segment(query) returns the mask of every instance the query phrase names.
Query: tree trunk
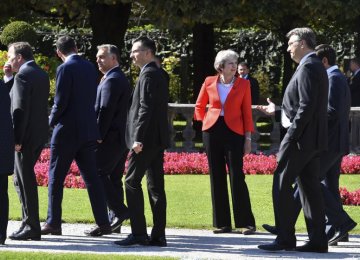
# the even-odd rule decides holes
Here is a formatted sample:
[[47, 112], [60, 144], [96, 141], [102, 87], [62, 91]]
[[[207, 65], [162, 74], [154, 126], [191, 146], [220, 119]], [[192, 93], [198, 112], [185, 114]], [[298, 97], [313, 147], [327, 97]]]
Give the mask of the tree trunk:
[[94, 62], [97, 51], [97, 46], [101, 44], [111, 44], [115, 45], [119, 48], [120, 52], [124, 45], [124, 36], [128, 26], [128, 22], [131, 10], [131, 3], [119, 3], [112, 5], [100, 4], [96, 3], [89, 6], [90, 16], [90, 23], [93, 33], [91, 51], [91, 58]]
[[213, 66], [215, 57], [214, 50], [215, 45], [214, 40], [214, 29], [213, 24], [208, 24], [196, 23], [193, 28], [193, 62], [194, 66], [193, 85], [193, 89], [194, 93], [193, 97], [195, 102], [197, 97], [204, 79], [208, 76], [216, 74]]

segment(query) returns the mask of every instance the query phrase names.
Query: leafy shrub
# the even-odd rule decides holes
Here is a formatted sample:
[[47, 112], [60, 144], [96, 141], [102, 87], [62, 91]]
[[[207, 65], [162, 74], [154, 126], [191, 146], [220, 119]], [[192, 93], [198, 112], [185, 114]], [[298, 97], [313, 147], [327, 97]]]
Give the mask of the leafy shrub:
[[169, 86], [169, 96], [170, 102], [180, 102], [181, 88], [181, 84], [180, 77], [177, 73], [176, 75], [176, 70], [178, 70], [180, 59], [175, 56], [170, 56], [163, 59], [163, 66], [164, 70], [166, 70], [169, 75], [170, 79]]
[[23, 21], [14, 21], [4, 27], [3, 31], [0, 36], [0, 40], [2, 44], [7, 46], [8, 45], [14, 42], [24, 41], [29, 42], [30, 45], [34, 46], [37, 40], [37, 34], [36, 32], [31, 25]]

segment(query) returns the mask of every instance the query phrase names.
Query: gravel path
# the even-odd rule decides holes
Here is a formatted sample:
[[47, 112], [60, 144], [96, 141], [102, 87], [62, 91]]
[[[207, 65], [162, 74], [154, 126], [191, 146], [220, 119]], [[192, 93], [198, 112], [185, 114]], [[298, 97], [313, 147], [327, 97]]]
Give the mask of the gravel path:
[[[82, 232], [92, 226], [85, 224], [63, 224], [63, 236], [43, 236], [41, 241], [15, 241], [8, 239], [6, 241], [6, 246], [0, 246], [0, 256], [2, 251], [23, 251], [42, 252], [65, 253], [70, 252], [98, 254], [110, 254], [160, 256], [171, 256], [183, 259], [281, 259], [360, 259], [360, 235], [351, 235], [349, 243], [339, 243], [339, 246], [329, 248], [329, 254], [317, 254], [294, 252], [289, 252], [267, 253], [256, 248], [258, 244], [271, 242], [275, 236], [259, 232], [256, 235], [246, 236], [236, 233], [215, 235], [209, 230], [171, 229], [167, 229], [167, 234], [168, 246], [163, 248], [157, 247], [146, 247], [142, 246], [122, 247], [113, 244], [113, 241], [125, 238], [130, 231], [128, 226], [122, 227], [122, 234], [113, 234], [97, 238], [87, 237]], [[20, 223], [13, 221], [9, 221], [8, 235], [19, 227]], [[307, 238], [306, 235], [298, 235], [299, 244]]]

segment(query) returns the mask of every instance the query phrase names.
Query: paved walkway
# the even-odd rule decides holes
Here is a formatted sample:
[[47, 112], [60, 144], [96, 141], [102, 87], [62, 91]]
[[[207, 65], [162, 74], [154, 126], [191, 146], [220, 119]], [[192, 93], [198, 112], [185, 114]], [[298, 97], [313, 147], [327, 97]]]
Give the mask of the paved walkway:
[[[164, 248], [154, 247], [135, 246], [129, 247], [119, 247], [112, 242], [124, 238], [130, 232], [130, 228], [126, 226], [122, 228], [122, 234], [113, 234], [97, 238], [87, 237], [83, 235], [83, 231], [90, 228], [92, 225], [82, 224], [63, 224], [63, 236], [43, 236], [41, 241], [13, 241], [9, 239], [6, 240], [6, 246], [0, 246], [0, 252], [5, 250], [14, 251], [24, 251], [62, 253], [75, 252], [81, 253], [135, 255], [160, 256], [168, 256], [177, 257], [181, 259], [277, 259], [360, 259], [360, 235], [351, 235], [349, 243], [339, 243], [339, 246], [329, 248], [329, 254], [317, 254], [294, 252], [288, 252], [268, 253], [261, 250], [257, 249], [257, 244], [268, 243], [274, 239], [273, 235], [262, 233], [257, 233], [256, 235], [246, 236], [237, 233], [214, 235], [211, 231], [207, 230], [173, 229], [167, 229], [167, 234], [168, 246]], [[8, 235], [19, 227], [19, 222], [9, 221]], [[308, 237], [304, 235], [298, 235], [298, 240], [304, 240]]]

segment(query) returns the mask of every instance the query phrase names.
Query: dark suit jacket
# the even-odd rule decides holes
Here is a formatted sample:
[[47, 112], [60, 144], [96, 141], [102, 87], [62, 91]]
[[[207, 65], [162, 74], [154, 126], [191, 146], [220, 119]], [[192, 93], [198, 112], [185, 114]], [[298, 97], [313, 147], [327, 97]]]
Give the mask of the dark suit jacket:
[[97, 118], [97, 122], [100, 132], [101, 139], [104, 140], [108, 138], [117, 142], [123, 147], [125, 147], [125, 135], [127, 112], [131, 90], [129, 83], [123, 72], [117, 67], [108, 72], [105, 79], [100, 83], [97, 89], [97, 96], [95, 106], [95, 110]]
[[11, 116], [10, 109], [10, 98], [8, 90], [4, 83], [0, 79], [0, 175], [5, 174], [12, 174], [14, 169], [14, 134]]
[[10, 93], [11, 99], [12, 114], [14, 127], [15, 144], [38, 146], [47, 142], [48, 138], [48, 99], [50, 86], [48, 74], [40, 68], [34, 61], [33, 61], [24, 65], [19, 72], [15, 75], [13, 85]]
[[131, 149], [134, 141], [142, 142], [144, 149], [159, 148], [166, 148], [169, 143], [168, 123], [167, 119], [168, 115], [168, 86], [167, 81], [160, 69], [156, 66], [155, 62], [151, 62], [144, 67], [140, 74], [131, 98], [132, 102], [128, 114], [126, 130], [126, 142], [129, 149]]
[[345, 76], [341, 72], [340, 70], [336, 69], [329, 74], [329, 80], [328, 113], [328, 150], [334, 152], [339, 152], [345, 154], [349, 153], [349, 116], [351, 100], [350, 94], [350, 90]]
[[296, 141], [300, 150], [309, 151], [317, 150], [319, 151], [326, 150], [328, 141], [327, 136], [328, 132], [327, 127], [328, 82], [326, 70], [320, 60], [313, 54], [307, 58], [303, 64], [299, 65], [288, 85], [284, 94], [282, 108], [292, 124], [288, 129], [283, 141], [291, 140]]
[[95, 108], [94, 107], [96, 98], [97, 84], [97, 72], [93, 64], [77, 55], [73, 55], [67, 61], [58, 67], [56, 77], [56, 92], [54, 102], [49, 121], [50, 126], [54, 127], [51, 143], [68, 142], [66, 143], [94, 141], [100, 138], [96, 120]]
[[360, 106], [360, 73], [359, 71], [356, 75], [351, 78], [349, 83], [351, 94], [351, 105], [352, 107], [356, 107]]
[[248, 79], [250, 82], [251, 91], [251, 95], [252, 105], [256, 105], [260, 103], [257, 102], [259, 102], [260, 90], [258, 81], [250, 75], [248, 75]]

